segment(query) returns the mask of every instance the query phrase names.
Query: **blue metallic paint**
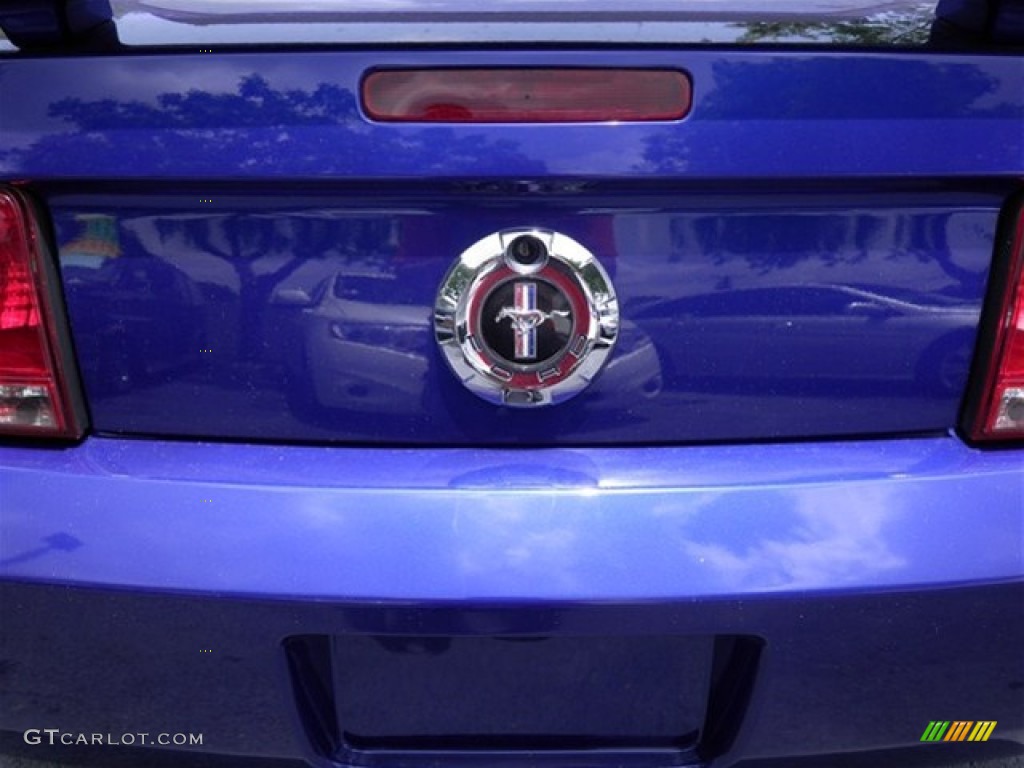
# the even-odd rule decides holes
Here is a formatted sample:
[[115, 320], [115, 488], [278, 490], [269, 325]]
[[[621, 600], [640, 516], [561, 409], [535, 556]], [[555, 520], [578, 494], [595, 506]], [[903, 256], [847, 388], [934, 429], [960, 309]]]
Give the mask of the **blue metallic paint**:
[[[10, 447], [0, 453], [5, 472], [2, 539], [7, 578], [127, 587], [316, 599], [459, 600], [469, 599], [583, 601], [681, 599], [825, 590], [861, 591], [998, 582], [1020, 577], [1024, 502], [1020, 458], [1015, 452], [977, 452], [950, 438], [831, 444], [521, 451], [468, 449], [427, 451], [175, 443], [92, 438], [81, 446], [48, 452]], [[37, 550], [46, 537], [60, 534], [79, 540], [77, 548]]]
[[[281, 643], [296, 634], [743, 634], [766, 642], [747, 717], [720, 767], [748, 758], [912, 746], [930, 718], [952, 716], [999, 719], [996, 737], [1019, 741], [1022, 723], [1024, 472], [1019, 451], [977, 451], [946, 435], [956, 416], [955, 394], [891, 396], [891, 386], [842, 384], [821, 398], [818, 382], [783, 406], [754, 388], [747, 403], [777, 409], [764, 416], [730, 402], [679, 403], [648, 421], [605, 392], [606, 442], [662, 439], [734, 438], [928, 429], [941, 435], [919, 439], [645, 448], [376, 449], [90, 438], [71, 447], [0, 446], [0, 598], [7, 620], [0, 637], [2, 729], [39, 728], [41, 713], [59, 713], [61, 729], [203, 731], [211, 752], [313, 756], [292, 720]], [[386, 127], [363, 124], [352, 93], [365, 66], [480, 62], [479, 53], [425, 51], [151, 56], [0, 60], [5, 108], [0, 118], [0, 179], [27, 178], [54, 214], [72, 323], [97, 425], [114, 430], [286, 439], [386, 438], [450, 443], [492, 436], [501, 418], [458, 426], [447, 418], [471, 408], [448, 379], [455, 407], [425, 411], [433, 423], [320, 428], [289, 419], [281, 383], [254, 376], [273, 335], [246, 333], [272, 310], [312, 314], [325, 305], [305, 267], [329, 249], [329, 275], [367, 250], [397, 257], [392, 222], [473, 215], [466, 243], [525, 214], [584, 238], [589, 216], [630, 246], [615, 256], [615, 285], [631, 301], [637, 366], [646, 368], [644, 336], [663, 346], [673, 331], [654, 322], [691, 272], [661, 280], [642, 274], [657, 261], [698, 268], [704, 294], [717, 290], [732, 310], [750, 306], [742, 290], [785, 285], [768, 279], [786, 268], [850, 269], [828, 285], [880, 287], [883, 300], [860, 316], [883, 324], [908, 291], [924, 292], [926, 306], [959, 299], [974, 314], [980, 309], [998, 208], [1021, 178], [1024, 62], [997, 57], [696, 51], [489, 53], [491, 64], [681, 64], [695, 76], [694, 116], [677, 125], [511, 129]], [[400, 283], [414, 305], [430, 294], [464, 236], [449, 230], [425, 235]], [[324, 225], [325, 244], [300, 248], [290, 277], [254, 269], [257, 254], [296, 243], [267, 225], [284, 214], [292, 227]], [[244, 354], [228, 363], [191, 358], [155, 335], [162, 322], [226, 346]], [[125, 261], [113, 268], [81, 241], [83, 215], [115, 220]], [[571, 412], [508, 428], [508, 439], [522, 441], [545, 428], [578, 443], [602, 440]], [[731, 284], [714, 285], [717, 264], [700, 250], [710, 242], [737, 268]], [[158, 316], [135, 298], [158, 284], [174, 296]], [[408, 337], [383, 343], [380, 329], [361, 329], [380, 349], [407, 352]], [[662, 384], [677, 396], [702, 392], [675, 373]], [[140, 352], [163, 363], [148, 371], [123, 366]], [[106, 380], [93, 355], [107, 351], [119, 375]], [[231, 290], [241, 274], [263, 293]], [[766, 257], [762, 235], [782, 238]]]
[[[999, 198], [988, 193], [918, 190], [884, 194], [829, 188], [816, 197], [800, 190], [725, 196], [682, 187], [674, 193], [641, 188], [628, 193], [598, 185], [573, 193], [468, 192], [449, 185], [431, 185], [416, 194], [369, 185], [335, 192], [247, 195], [230, 191], [168, 194], [146, 201], [127, 194], [54, 194], [47, 199], [56, 224], [73, 337], [78, 348], [95, 428], [109, 433], [434, 444], [607, 444], [940, 431], [953, 427], [968, 370], [994, 237]], [[460, 386], [437, 350], [430, 321], [435, 293], [458, 253], [489, 232], [528, 224], [556, 229], [586, 244], [611, 273], [622, 311], [624, 335], [606, 370], [582, 396], [557, 408], [526, 414], [480, 402]], [[90, 254], [87, 233], [99, 217], [117, 234], [118, 259]]]
[[[682, 600], [643, 604], [503, 603], [468, 601], [455, 604], [328, 602], [279, 602], [236, 598], [4, 584], [0, 598], [20, 608], [5, 637], [5, 650], [21, 662], [11, 681], [33, 690], [33, 706], [61, 712], [61, 728], [89, 733], [99, 728], [118, 734], [158, 728], [171, 732], [203, 732], [205, 750], [249, 755], [312, 756], [281, 705], [290, 695], [280, 660], [280, 641], [302, 630], [334, 635], [355, 632], [389, 635], [430, 632], [438, 634], [697, 634], [711, 632], [758, 632], [769, 639], [743, 737], [716, 766], [723, 768], [742, 758], [855, 750], [869, 754], [865, 765], [918, 765], [922, 762], [887, 760], [866, 750], [910, 746], [939, 712], [980, 712], [1000, 722], [993, 739], [1000, 740], [1021, 726], [1019, 645], [1024, 626], [1013, 608], [1024, 596], [1019, 584], [863, 595], [788, 594], [785, 599]], [[948, 765], [950, 753], [980, 755], [985, 745], [921, 746], [938, 765]], [[5, 728], [40, 727], [32, 709], [22, 715], [5, 700]], [[102, 685], [74, 671], [84, 665], [104, 676]], [[588, 763], [600, 766], [622, 764], [596, 755]], [[100, 727], [95, 712], [105, 713]]]
[[[681, 51], [469, 52], [454, 51], [255, 54], [89, 57], [70, 69], [59, 59], [0, 59], [6, 101], [18, 109], [5, 109], [0, 128], [0, 173], [9, 178], [102, 180], [131, 179], [276, 180], [486, 178], [531, 179], [539, 176], [653, 180], [907, 177], [1016, 179], [1024, 169], [1024, 135], [1021, 131], [1024, 59], [930, 54], [831, 56], [813, 53]], [[359, 80], [369, 68], [477, 65], [679, 67], [690, 73], [694, 84], [693, 113], [681, 123], [620, 125], [480, 126], [375, 125], [365, 122], [356, 103]]]
[[[1024, 619], [1020, 609], [1021, 469], [1017, 454], [971, 450], [952, 438], [836, 444], [572, 451], [398, 451], [120, 441], [92, 438], [77, 447], [53, 451], [3, 448], [5, 514], [0, 518], [5, 604], [16, 606], [3, 637], [5, 657], [18, 660], [2, 702], [7, 729], [37, 726], [35, 710], [60, 703], [62, 729], [96, 731], [99, 711], [110, 731], [204, 731], [204, 750], [286, 755], [303, 752], [284, 714], [287, 691], [277, 658], [279, 642], [293, 634], [672, 634], [735, 633], [761, 636], [767, 643], [743, 737], [721, 766], [737, 758], [910, 746], [928, 721], [951, 711], [999, 720], [1003, 737], [1022, 727], [1021, 653]], [[104, 672], [104, 686], [96, 692], [89, 676], [68, 675], [69, 664]], [[35, 702], [24, 716], [10, 704], [28, 687]], [[244, 699], [245, 706], [224, 707], [224, 694]]]
[[[356, 96], [360, 75], [370, 67], [480, 64], [480, 54], [462, 51], [372, 52], [91, 57], [80, 62], [91, 76], [70, 78], [61, 61], [46, 59], [0, 60], [6, 98], [19, 105], [0, 121], [0, 173], [31, 179], [54, 213], [74, 331], [97, 429], [116, 433], [404, 443], [554, 442], [576, 444], [922, 432], [951, 428], [969, 362], [999, 207], [1024, 170], [1023, 63], [1016, 59], [938, 54], [870, 55], [655, 50], [651, 51], [487, 52], [485, 62], [497, 66], [682, 66], [694, 77], [695, 109], [683, 122], [632, 125], [478, 126], [376, 126], [361, 117]], [[631, 337], [587, 397], [554, 414], [515, 417], [473, 401], [454, 383], [429, 338], [431, 293], [458, 252], [492, 230], [527, 225], [560, 228], [591, 247], [614, 276]], [[342, 303], [282, 301], [277, 289], [323, 297], [320, 283], [369, 267], [387, 274], [412, 320], [396, 333], [369, 318], [347, 324]], [[82, 219], [107, 215], [120, 232], [126, 264], [82, 271]], [[833, 297], [788, 325], [747, 305], [759, 295], [813, 282]], [[680, 299], [740, 321], [717, 326], [700, 312], [681, 318]], [[755, 337], [778, 370], [755, 363], [736, 377]], [[136, 182], [121, 195], [96, 192], [90, 180]], [[145, 286], [168, 281], [180, 286], [147, 306]], [[136, 185], [155, 178], [186, 183], [160, 195]], [[873, 294], [866, 309], [836, 292], [862, 288]], [[377, 419], [383, 401], [408, 409]], [[876, 354], [883, 337], [895, 357]], [[743, 179], [743, 194], [721, 184]], [[160, 329], [183, 330], [169, 341]]]

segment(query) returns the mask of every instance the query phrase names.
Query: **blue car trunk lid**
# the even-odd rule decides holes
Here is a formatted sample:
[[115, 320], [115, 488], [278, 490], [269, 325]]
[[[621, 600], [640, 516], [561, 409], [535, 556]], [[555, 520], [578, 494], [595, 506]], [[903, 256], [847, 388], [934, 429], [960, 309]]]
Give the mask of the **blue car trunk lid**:
[[[660, 49], [471, 49], [157, 53], [89, 57], [90, 78], [76, 77], [54, 58], [0, 59], [0, 90], [7, 105], [0, 128], [0, 167], [7, 178], [25, 180], [51, 213], [70, 324], [95, 430], [105, 433], [269, 440], [401, 444], [628, 444], [940, 432], [954, 427], [972, 357], [1001, 208], [1024, 172], [1020, 101], [1024, 72], [1019, 59], [941, 53]], [[432, 321], [437, 290], [462, 251], [489, 234], [523, 227], [563, 233], [592, 252], [616, 289], [621, 314], [619, 339], [603, 372], [578, 396], [565, 404], [525, 411], [486, 403], [463, 386], [438, 350]], [[451, 68], [650, 68], [683, 72], [693, 85], [692, 111], [682, 120], [557, 124], [381, 124], [366, 117], [358, 95], [366, 73], [384, 69]]]

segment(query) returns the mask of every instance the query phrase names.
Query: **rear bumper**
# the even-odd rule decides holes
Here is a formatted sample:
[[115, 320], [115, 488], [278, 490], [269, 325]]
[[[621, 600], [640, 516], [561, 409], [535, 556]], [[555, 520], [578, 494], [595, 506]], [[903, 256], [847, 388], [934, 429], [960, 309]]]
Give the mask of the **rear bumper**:
[[[354, 449], [182, 443], [91, 438], [75, 448], [0, 448], [0, 598], [4, 611], [0, 730], [51, 728], [84, 733], [203, 733], [202, 750], [222, 753], [311, 757], [316, 752], [297, 713], [283, 646], [288, 639], [345, 635], [705, 635], [755, 637], [764, 643], [747, 703], [715, 765], [747, 759], [911, 747], [932, 720], [998, 720], [992, 739], [1024, 743], [1024, 464], [1019, 451], [976, 452], [952, 438], [762, 446], [520, 451]], [[941, 761], [971, 757], [971, 744], [919, 746]]]

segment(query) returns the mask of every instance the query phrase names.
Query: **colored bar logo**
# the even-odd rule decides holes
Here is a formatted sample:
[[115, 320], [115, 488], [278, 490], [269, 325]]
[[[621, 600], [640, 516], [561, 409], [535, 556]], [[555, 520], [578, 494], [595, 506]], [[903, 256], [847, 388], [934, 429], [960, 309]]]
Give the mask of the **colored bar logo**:
[[[528, 317], [537, 310], [537, 285], [533, 282], [517, 282], [514, 286], [514, 297], [515, 311], [519, 317]], [[515, 332], [515, 356], [517, 360], [534, 359], [537, 354], [537, 338], [536, 323], [528, 326], [522, 326], [517, 325]]]
[[925, 742], [947, 741], [952, 742], [972, 741], [976, 742], [988, 741], [998, 721], [931, 721], [919, 740]]

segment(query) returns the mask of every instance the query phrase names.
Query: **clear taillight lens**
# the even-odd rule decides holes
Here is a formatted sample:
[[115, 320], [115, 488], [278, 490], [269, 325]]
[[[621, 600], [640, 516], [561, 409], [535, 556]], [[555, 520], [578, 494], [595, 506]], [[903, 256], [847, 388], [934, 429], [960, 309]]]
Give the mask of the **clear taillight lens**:
[[978, 441], [1013, 440], [1024, 438], [1024, 210], [1018, 214], [1012, 240], [1009, 264], [1004, 278], [998, 274], [993, 278], [1002, 292], [991, 352], [973, 412], [969, 414], [968, 432], [971, 438]]
[[67, 352], [62, 346], [56, 332], [58, 321], [55, 303], [49, 300], [55, 281], [51, 268], [42, 257], [40, 236], [31, 218], [29, 206], [16, 192], [0, 190], [0, 435], [27, 435], [76, 438], [82, 435], [84, 419], [68, 385], [71, 370]]

